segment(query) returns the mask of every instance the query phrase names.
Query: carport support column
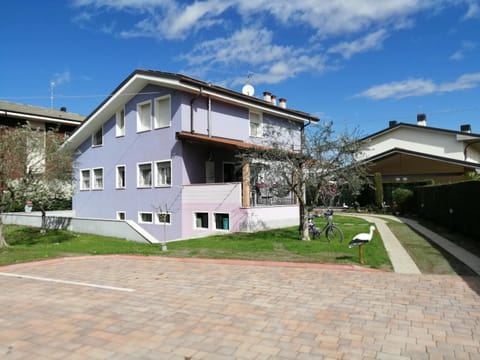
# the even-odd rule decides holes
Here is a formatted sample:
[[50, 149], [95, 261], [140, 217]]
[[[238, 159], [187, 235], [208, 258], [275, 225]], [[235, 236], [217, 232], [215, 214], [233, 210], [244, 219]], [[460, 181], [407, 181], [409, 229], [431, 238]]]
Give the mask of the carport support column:
[[246, 208], [250, 207], [250, 165], [249, 163], [245, 163], [242, 168], [242, 207]]

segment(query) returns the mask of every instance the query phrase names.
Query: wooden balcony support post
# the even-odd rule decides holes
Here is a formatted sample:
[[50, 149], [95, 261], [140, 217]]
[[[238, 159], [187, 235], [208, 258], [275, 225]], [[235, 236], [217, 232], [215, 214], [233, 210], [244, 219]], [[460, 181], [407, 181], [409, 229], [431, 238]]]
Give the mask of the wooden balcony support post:
[[249, 163], [245, 163], [242, 167], [242, 207], [246, 208], [250, 207], [250, 165]]

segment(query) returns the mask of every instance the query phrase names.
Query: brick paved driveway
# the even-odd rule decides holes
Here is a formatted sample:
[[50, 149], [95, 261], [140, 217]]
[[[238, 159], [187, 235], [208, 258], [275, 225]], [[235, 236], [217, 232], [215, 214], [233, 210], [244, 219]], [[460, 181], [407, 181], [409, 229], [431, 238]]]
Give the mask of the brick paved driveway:
[[406, 275], [382, 272], [358, 271], [321, 267], [290, 267], [181, 261], [161, 258], [107, 257], [90, 257], [47, 261], [0, 268], [0, 359], [304, 359], [480, 359], [480, 278], [462, 278], [454, 276]]

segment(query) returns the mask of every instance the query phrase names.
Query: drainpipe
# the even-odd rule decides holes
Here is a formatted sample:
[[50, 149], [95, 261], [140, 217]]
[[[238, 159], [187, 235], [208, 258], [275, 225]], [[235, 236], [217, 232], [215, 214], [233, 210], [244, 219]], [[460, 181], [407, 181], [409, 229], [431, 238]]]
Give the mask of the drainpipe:
[[212, 97], [208, 96], [208, 106], [207, 119], [208, 133], [208, 137], [210, 137], [212, 136], [212, 132], [211, 127], [212, 129], [211, 116], [211, 98]]
[[202, 94], [203, 89], [201, 86], [199, 92], [196, 97], [192, 98], [192, 99], [190, 102], [190, 117], [191, 133], [193, 133], [195, 132], [194, 127], [194, 112], [193, 105], [196, 100], [203, 95]]

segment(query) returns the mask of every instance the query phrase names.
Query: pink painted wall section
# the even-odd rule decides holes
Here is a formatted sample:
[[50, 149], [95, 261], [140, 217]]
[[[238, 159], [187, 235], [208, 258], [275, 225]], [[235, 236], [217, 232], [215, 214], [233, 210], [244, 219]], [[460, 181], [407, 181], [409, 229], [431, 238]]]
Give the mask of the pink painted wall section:
[[293, 226], [299, 226], [299, 209], [297, 205], [293, 205], [291, 206], [280, 206], [256, 207], [244, 209], [243, 221], [240, 225], [240, 231], [255, 231]]
[[[214, 184], [206, 184], [188, 185], [183, 187], [181, 213], [182, 211], [182, 238], [185, 239], [229, 232], [235, 232], [239, 231], [239, 218], [243, 218], [243, 212], [241, 208], [241, 183], [216, 183]], [[208, 226], [205, 222], [201, 225], [202, 220], [197, 219], [202, 216], [207, 217]], [[204, 214], [200, 216], [196, 215]]]

